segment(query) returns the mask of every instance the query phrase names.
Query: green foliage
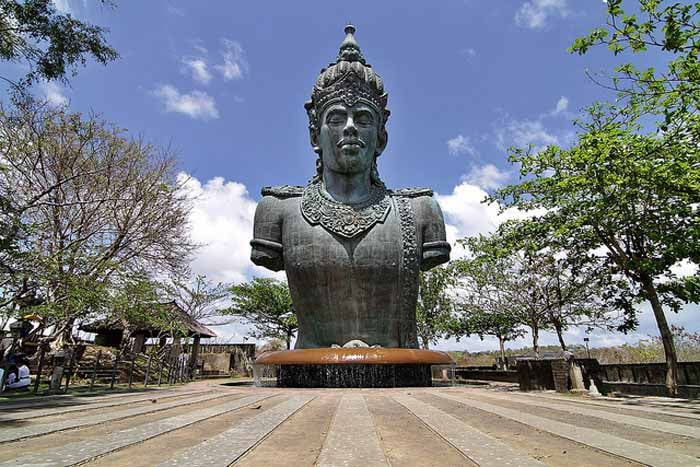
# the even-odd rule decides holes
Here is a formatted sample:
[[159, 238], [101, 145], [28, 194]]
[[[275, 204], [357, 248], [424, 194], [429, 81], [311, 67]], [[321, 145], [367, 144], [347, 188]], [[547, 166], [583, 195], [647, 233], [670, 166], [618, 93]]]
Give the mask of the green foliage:
[[190, 317], [205, 325], [227, 324], [221, 320], [221, 311], [224, 307], [223, 303], [230, 295], [229, 285], [222, 283], [213, 283], [204, 275], [198, 275], [191, 279], [186, 274], [182, 277], [173, 277], [162, 285], [163, 293], [167, 297], [176, 301]]
[[428, 349], [430, 344], [437, 344], [439, 339], [450, 335], [455, 326], [454, 307], [454, 301], [449, 289], [455, 284], [453, 271], [449, 268], [442, 266], [420, 273], [419, 280], [419, 290], [416, 313], [417, 327], [417, 333], [423, 348]]
[[[174, 178], [174, 160], [154, 147], [123, 136], [122, 130], [95, 118], [69, 113], [27, 99], [11, 109], [0, 108], [0, 151], [3, 155], [0, 168], [6, 176], [0, 178], [0, 199], [10, 200], [2, 216], [10, 226], [0, 249], [0, 309], [5, 316], [36, 311], [44, 318], [44, 324], [66, 332], [66, 338], [75, 322], [87, 317], [115, 315], [115, 303], [120, 293], [130, 289], [130, 278], [177, 273], [186, 263], [193, 248], [185, 231], [189, 201]], [[136, 293], [127, 293], [125, 299], [136, 300]]]
[[289, 289], [286, 283], [270, 278], [254, 278], [251, 282], [230, 286], [232, 305], [222, 313], [238, 316], [253, 327], [253, 337], [260, 338], [266, 338], [281, 339], [285, 341], [289, 350], [291, 344], [291, 340], [298, 327], [297, 320]]
[[469, 257], [456, 260], [452, 263], [459, 278], [459, 289], [463, 294], [460, 298], [458, 307], [461, 312], [457, 336], [476, 334], [482, 339], [486, 336], [496, 336], [501, 344], [525, 335], [522, 327], [524, 323], [515, 300], [515, 288], [519, 287], [512, 262], [507, 248], [493, 237], [479, 236], [466, 238], [460, 241], [471, 252]]
[[[505, 206], [544, 212], [520, 227], [521, 235], [539, 241], [545, 239], [559, 245], [582, 263], [587, 262], [604, 271], [626, 278], [627, 282], [610, 283], [620, 292], [616, 305], [630, 315], [634, 314], [634, 303], [650, 298], [651, 291], [643, 286], [645, 282], [655, 284], [665, 304], [677, 311], [684, 301], [695, 297], [694, 291], [685, 288], [694, 282], [677, 278], [670, 268], [683, 259], [700, 263], [700, 214], [696, 208], [700, 198], [700, 149], [694, 137], [682, 138], [665, 135], [640, 135], [624, 124], [605, 120], [595, 107], [591, 112], [591, 120], [572, 148], [564, 149], [552, 146], [537, 154], [515, 148], [510, 157], [512, 162], [520, 164], [522, 180], [497, 192], [492, 199], [501, 201]], [[605, 255], [596, 255], [593, 250], [605, 248]]]
[[626, 14], [622, 0], [608, 0], [607, 5], [608, 20], [605, 27], [595, 29], [585, 36], [576, 39], [570, 48], [570, 52], [584, 55], [594, 46], [605, 46], [615, 55], [628, 57], [642, 53], [659, 52], [669, 54], [666, 69], [658, 70], [652, 67], [639, 69], [632, 62], [626, 61], [618, 66], [606, 85], [618, 92], [619, 103], [617, 108], [623, 113], [646, 113], [662, 117], [658, 122], [663, 131], [674, 131], [684, 128], [691, 120], [697, 120], [700, 101], [700, 62], [698, 58], [700, 51], [700, 3], [667, 2], [662, 0], [638, 0], [639, 15]]
[[118, 53], [106, 43], [104, 37], [105, 29], [79, 21], [68, 14], [59, 14], [51, 0], [0, 0], [0, 59], [8, 61], [21, 62], [29, 66], [30, 70], [18, 85], [21, 88], [32, 84], [38, 80], [53, 80], [66, 81], [66, 76], [69, 72], [76, 73], [77, 65], [84, 65], [89, 56], [100, 63], [105, 64], [118, 58]]

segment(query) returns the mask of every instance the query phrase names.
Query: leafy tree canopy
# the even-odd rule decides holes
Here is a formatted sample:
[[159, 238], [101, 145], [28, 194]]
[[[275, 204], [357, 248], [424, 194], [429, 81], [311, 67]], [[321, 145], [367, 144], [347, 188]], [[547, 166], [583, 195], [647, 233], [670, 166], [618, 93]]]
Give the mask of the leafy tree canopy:
[[20, 89], [41, 80], [50, 80], [66, 81], [69, 73], [75, 74], [78, 65], [84, 65], [90, 56], [99, 63], [105, 64], [119, 57], [117, 51], [106, 43], [104, 36], [105, 28], [83, 22], [67, 14], [59, 13], [51, 0], [0, 0], [0, 59], [24, 64], [29, 67], [29, 71], [19, 83], [15, 83]]
[[232, 304], [229, 309], [224, 312], [241, 318], [253, 327], [253, 337], [260, 338], [267, 338], [280, 339], [285, 340], [288, 350], [291, 346], [291, 340], [298, 327], [297, 320], [289, 289], [286, 283], [270, 278], [254, 278], [251, 282], [230, 286]]

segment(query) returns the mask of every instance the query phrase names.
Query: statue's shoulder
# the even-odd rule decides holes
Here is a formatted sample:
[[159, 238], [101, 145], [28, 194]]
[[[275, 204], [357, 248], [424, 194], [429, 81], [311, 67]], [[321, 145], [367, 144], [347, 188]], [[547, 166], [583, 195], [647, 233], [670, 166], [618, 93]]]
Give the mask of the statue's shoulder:
[[292, 198], [297, 197], [301, 197], [303, 193], [305, 187], [301, 186], [291, 185], [283, 185], [281, 186], [271, 186], [263, 187], [261, 191], [262, 196], [271, 196], [275, 198], [282, 199]]
[[390, 189], [389, 192], [392, 196], [408, 198], [431, 197], [433, 196], [433, 190], [429, 188], [419, 187], [415, 187], [411, 188]]

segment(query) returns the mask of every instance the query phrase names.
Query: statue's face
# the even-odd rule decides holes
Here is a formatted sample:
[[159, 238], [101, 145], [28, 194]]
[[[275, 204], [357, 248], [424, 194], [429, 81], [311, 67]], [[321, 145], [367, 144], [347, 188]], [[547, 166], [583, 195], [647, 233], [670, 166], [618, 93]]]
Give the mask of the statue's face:
[[322, 152], [323, 167], [334, 172], [351, 175], [370, 171], [379, 144], [380, 120], [378, 113], [372, 106], [359, 102], [352, 106], [347, 106], [341, 102], [330, 104], [321, 114], [320, 125], [317, 142]]

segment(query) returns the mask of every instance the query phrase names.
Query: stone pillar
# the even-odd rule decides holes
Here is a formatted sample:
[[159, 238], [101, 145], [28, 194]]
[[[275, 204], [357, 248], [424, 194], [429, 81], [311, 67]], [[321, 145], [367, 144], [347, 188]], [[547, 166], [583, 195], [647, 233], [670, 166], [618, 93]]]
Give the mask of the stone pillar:
[[571, 360], [570, 365], [570, 374], [571, 386], [570, 390], [573, 392], [586, 392], [585, 384], [581, 368], [579, 364], [575, 360]]
[[551, 360], [551, 367], [552, 375], [554, 383], [554, 387], [557, 392], [568, 392], [569, 390], [568, 384], [569, 378], [569, 364], [566, 360], [560, 359], [562, 360]]
[[197, 362], [197, 358], [199, 353], [200, 345], [200, 341], [201, 337], [198, 335], [194, 337], [194, 339], [191, 348], [190, 360], [189, 364], [193, 377]]

